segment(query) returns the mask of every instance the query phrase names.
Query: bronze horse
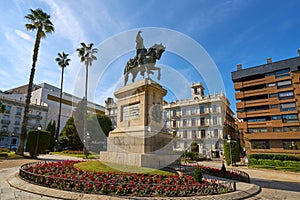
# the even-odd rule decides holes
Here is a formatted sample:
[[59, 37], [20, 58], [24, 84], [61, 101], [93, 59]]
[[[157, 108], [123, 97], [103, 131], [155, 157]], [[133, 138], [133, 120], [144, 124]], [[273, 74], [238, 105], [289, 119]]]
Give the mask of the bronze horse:
[[155, 66], [156, 62], [156, 60], [160, 59], [162, 54], [165, 50], [165, 46], [161, 44], [155, 44], [151, 47], [150, 47], [148, 51], [145, 49], [141, 49], [142, 52], [136, 56], [132, 59], [129, 60], [126, 65], [124, 71], [124, 80], [125, 84], [123, 85], [126, 85], [128, 81], [128, 76], [130, 72], [132, 75], [132, 82], [134, 82], [136, 77], [139, 71], [142, 76], [144, 79], [145, 72], [147, 73], [147, 77], [150, 78], [149, 75], [154, 74], [153, 70], [158, 71], [158, 74], [157, 79], [160, 80], [161, 73], [160, 68]]

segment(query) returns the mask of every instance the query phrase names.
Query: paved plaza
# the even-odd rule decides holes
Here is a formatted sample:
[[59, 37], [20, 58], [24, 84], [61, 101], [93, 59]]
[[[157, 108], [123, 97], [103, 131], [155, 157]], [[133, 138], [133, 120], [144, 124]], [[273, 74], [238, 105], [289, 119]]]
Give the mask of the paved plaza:
[[[300, 174], [288, 172], [259, 169], [253, 169], [245, 167], [237, 167], [237, 168], [246, 172], [251, 176], [251, 184], [237, 182], [237, 192], [220, 195], [180, 198], [154, 198], [157, 199], [248, 199], [252, 200], [257, 199], [269, 199], [276, 200], [287, 199], [296, 200], [300, 198]], [[9, 160], [0, 159], [0, 200], [13, 200], [17, 199], [19, 200], [58, 199], [132, 199], [153, 199], [151, 198], [139, 198], [117, 197], [98, 195], [83, 194], [52, 189], [30, 184], [24, 181], [17, 176], [17, 173], [20, 166], [25, 163], [38, 161], [38, 160], [29, 159]], [[55, 155], [39, 155], [39, 161], [47, 160], [58, 160], [73, 159], [75, 158]], [[222, 166], [220, 161], [215, 161], [213, 162], [202, 162], [202, 164], [210, 166], [218, 167]]]

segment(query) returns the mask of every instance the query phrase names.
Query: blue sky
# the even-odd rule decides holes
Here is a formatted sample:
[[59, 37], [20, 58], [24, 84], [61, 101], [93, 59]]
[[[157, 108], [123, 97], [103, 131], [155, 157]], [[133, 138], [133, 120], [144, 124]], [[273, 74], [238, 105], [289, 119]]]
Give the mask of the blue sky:
[[[231, 107], [235, 112], [235, 104], [233, 84], [231, 80], [231, 72], [236, 70], [236, 64], [241, 63], [245, 68], [266, 63], [266, 57], [272, 57], [274, 61], [297, 56], [297, 50], [300, 46], [300, 14], [299, 10], [300, 1], [294, 0], [229, 0], [225, 1], [195, 0], [178, 1], [164, 0], [155, 1], [113, 0], [109, 1], [93, 0], [42, 0], [38, 1], [2, 0], [0, 4], [1, 15], [0, 20], [0, 74], [1, 78], [0, 87], [2, 91], [28, 83], [29, 74], [31, 66], [34, 40], [36, 32], [28, 32], [23, 25], [27, 22], [24, 16], [28, 14], [30, 9], [41, 8], [50, 15], [55, 28], [55, 33], [42, 40], [37, 65], [34, 82], [37, 83], [46, 82], [59, 87], [61, 70], [55, 61], [58, 52], [65, 52], [70, 54], [71, 64], [65, 71], [64, 91], [81, 96], [83, 95], [84, 81], [83, 76], [85, 72], [75, 50], [80, 46], [80, 42], [93, 43], [99, 48], [98, 59], [91, 68], [89, 87], [89, 98], [103, 105], [106, 96], [113, 96], [113, 91], [122, 86], [123, 69], [127, 60], [135, 55], [135, 33], [139, 30], [143, 31], [142, 35], [147, 49], [155, 42], [163, 43], [167, 46], [166, 50], [158, 64], [162, 69], [162, 85], [170, 91], [167, 98], [171, 100], [189, 97], [189, 83], [201, 81], [210, 89], [205, 93], [212, 93], [225, 92], [231, 103]], [[182, 43], [178, 47], [175, 36], [180, 36], [181, 41], [193, 42], [203, 52], [199, 52], [200, 58], [208, 61], [198, 65], [210, 63], [205, 68], [199, 68], [186, 56], [198, 52], [191, 49], [189, 43]], [[168, 31], [173, 34], [174, 38], [158, 37]], [[179, 49], [187, 49], [188, 54], [178, 53]], [[212, 82], [219, 82], [223, 85], [212, 86]], [[115, 57], [109, 60], [108, 58], [113, 52]], [[159, 32], [154, 39], [155, 31]], [[103, 67], [104, 60], [108, 61]], [[124, 42], [120, 38], [129, 40]], [[215, 69], [219, 73], [213, 73]], [[217, 74], [211, 77], [211, 73]], [[180, 83], [185, 86], [180, 87]]]

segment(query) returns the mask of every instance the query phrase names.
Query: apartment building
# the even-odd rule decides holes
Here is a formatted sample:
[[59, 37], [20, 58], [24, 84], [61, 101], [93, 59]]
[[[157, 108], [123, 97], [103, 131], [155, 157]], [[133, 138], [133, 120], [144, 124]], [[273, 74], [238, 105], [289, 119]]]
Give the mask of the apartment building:
[[[5, 113], [0, 113], [0, 147], [5, 147], [11, 149], [15, 151], [19, 143], [19, 139], [20, 135], [24, 112], [25, 103], [24, 99], [24, 95], [15, 95], [14, 98], [9, 98], [5, 93], [0, 93], [0, 101], [5, 105], [6, 109]], [[37, 129], [38, 126], [41, 125], [43, 129], [46, 128], [46, 122], [47, 118], [48, 106], [37, 105], [35, 104], [30, 104], [29, 113], [29, 117], [28, 121], [27, 130]]]
[[183, 151], [190, 150], [190, 146], [192, 142], [196, 142], [200, 156], [213, 158], [222, 156], [224, 153], [224, 141], [230, 133], [232, 138], [238, 139], [237, 138], [235, 126], [235, 121], [233, 117], [233, 113], [230, 107], [230, 103], [223, 93], [204, 96], [204, 88], [201, 83], [195, 83], [191, 85], [191, 98], [169, 103], [163, 106], [164, 111], [165, 125], [173, 134], [175, 143], [174, 150], [179, 151]]
[[300, 124], [299, 120], [300, 104], [300, 48], [297, 57], [279, 61], [273, 63], [271, 58], [268, 58], [266, 64], [243, 69], [241, 64], [237, 65], [237, 71], [232, 72], [232, 80], [234, 84], [238, 122], [238, 129], [244, 136], [246, 150], [248, 154], [259, 153], [271, 153], [294, 154], [300, 154]]

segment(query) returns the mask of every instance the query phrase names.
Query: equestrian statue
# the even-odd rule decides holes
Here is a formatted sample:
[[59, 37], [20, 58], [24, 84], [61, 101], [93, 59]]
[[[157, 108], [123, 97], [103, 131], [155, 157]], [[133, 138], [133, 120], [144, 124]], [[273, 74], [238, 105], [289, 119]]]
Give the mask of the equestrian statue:
[[128, 77], [130, 72], [132, 76], [132, 82], [134, 82], [136, 77], [139, 72], [143, 79], [146, 71], [147, 77], [147, 78], [151, 78], [148, 76], [155, 73], [152, 71], [158, 71], [157, 79], [160, 80], [161, 74], [160, 68], [155, 66], [156, 62], [156, 60], [160, 59], [162, 54], [165, 50], [165, 46], [161, 44], [155, 44], [147, 50], [144, 45], [143, 40], [144, 39], [140, 36], [142, 31], [138, 31], [136, 38], [136, 55], [135, 57], [130, 59], [127, 63], [124, 70], [124, 81], [125, 81], [124, 85], [126, 85], [128, 81]]

